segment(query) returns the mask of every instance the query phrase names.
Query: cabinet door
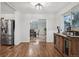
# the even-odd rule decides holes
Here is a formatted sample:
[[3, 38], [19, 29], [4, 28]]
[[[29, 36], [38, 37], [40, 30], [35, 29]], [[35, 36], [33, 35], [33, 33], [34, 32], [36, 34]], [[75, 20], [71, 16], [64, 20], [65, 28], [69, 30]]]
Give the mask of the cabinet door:
[[74, 56], [79, 57], [79, 39], [71, 39], [73, 40], [69, 41], [69, 56]]
[[59, 46], [61, 53], [64, 53], [64, 38], [63, 37], [59, 37], [60, 41], [59, 39]]
[[59, 48], [59, 36], [56, 36], [56, 48]]
[[64, 52], [64, 38], [61, 36], [57, 36], [56, 43], [56, 47], [59, 51], [60, 52], [63, 54]]

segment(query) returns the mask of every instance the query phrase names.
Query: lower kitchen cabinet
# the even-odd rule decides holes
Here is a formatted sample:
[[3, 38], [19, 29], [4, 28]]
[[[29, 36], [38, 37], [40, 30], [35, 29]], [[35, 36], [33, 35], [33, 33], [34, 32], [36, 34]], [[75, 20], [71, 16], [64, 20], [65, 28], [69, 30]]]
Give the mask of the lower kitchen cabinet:
[[73, 56], [71, 57], [76, 57], [77, 56], [78, 58], [79, 54], [79, 37], [77, 36], [68, 36], [58, 33], [54, 33], [54, 47], [55, 47], [57, 51], [59, 51], [61, 55], [67, 57], [65, 56], [69, 57]]

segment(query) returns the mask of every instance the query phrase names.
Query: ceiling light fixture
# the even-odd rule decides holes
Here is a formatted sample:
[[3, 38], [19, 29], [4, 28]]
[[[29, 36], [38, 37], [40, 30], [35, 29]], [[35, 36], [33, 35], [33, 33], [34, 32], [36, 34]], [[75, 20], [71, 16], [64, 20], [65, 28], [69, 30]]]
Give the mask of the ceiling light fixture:
[[46, 4], [45, 2], [33, 2], [31, 3], [37, 10], [41, 10]]
[[36, 9], [41, 10], [43, 6], [41, 3], [38, 3], [35, 5]]

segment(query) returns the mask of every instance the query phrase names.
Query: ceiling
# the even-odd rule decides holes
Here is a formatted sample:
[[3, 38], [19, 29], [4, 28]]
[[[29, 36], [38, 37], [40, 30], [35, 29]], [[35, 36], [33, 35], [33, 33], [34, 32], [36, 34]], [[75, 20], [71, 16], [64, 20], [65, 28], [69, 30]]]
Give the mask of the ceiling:
[[38, 10], [35, 8], [34, 7], [30, 2], [8, 2], [7, 4], [9, 5], [16, 10], [26, 13], [56, 13], [60, 11], [64, 8], [72, 2], [50, 2], [46, 3], [44, 7], [40, 10]]

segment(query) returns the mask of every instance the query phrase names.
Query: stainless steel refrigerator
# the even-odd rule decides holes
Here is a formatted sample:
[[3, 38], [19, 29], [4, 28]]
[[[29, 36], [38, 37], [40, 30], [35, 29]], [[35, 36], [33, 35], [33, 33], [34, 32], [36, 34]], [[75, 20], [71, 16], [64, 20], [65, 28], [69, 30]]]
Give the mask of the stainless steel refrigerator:
[[1, 32], [1, 45], [14, 45], [14, 38], [15, 26], [15, 20], [4, 20], [2, 21]]

